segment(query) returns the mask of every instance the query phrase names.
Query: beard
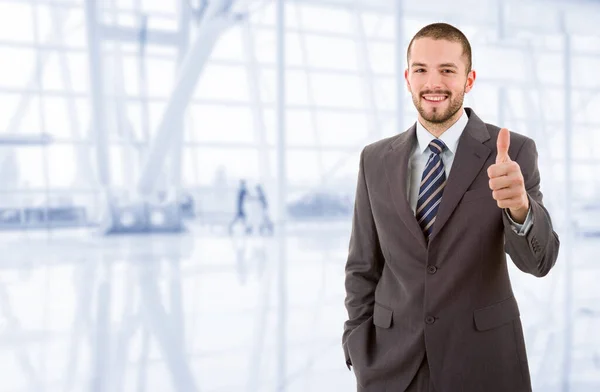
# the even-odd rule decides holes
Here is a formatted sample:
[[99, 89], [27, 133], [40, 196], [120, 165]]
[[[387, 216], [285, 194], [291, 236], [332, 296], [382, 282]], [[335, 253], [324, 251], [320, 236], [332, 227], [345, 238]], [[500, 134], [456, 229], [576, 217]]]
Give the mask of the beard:
[[[433, 124], [443, 124], [452, 118], [459, 111], [463, 104], [465, 91], [464, 90], [455, 96], [449, 91], [424, 91], [418, 94], [412, 94], [413, 102], [417, 110], [423, 119]], [[435, 107], [425, 108], [422, 104], [423, 96], [427, 94], [440, 94], [447, 95], [447, 100], [448, 104], [446, 108], [440, 107]]]

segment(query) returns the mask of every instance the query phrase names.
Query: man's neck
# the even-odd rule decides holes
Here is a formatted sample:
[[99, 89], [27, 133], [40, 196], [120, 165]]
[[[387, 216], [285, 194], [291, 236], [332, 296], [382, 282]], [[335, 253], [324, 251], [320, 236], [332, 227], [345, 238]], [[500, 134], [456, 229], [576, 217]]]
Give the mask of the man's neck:
[[420, 114], [418, 115], [419, 121], [428, 132], [437, 138], [438, 138], [453, 125], [457, 122], [460, 117], [464, 112], [464, 108], [461, 106], [460, 110], [459, 110], [449, 119], [443, 123], [432, 123], [422, 118]]

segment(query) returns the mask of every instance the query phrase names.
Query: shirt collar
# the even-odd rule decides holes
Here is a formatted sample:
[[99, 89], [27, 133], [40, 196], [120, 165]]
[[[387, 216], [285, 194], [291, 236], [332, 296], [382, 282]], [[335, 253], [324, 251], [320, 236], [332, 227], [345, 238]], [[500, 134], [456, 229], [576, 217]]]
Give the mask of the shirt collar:
[[[458, 120], [439, 137], [453, 154], [455, 154], [459, 139], [468, 122], [468, 116], [463, 107], [462, 113]], [[419, 151], [422, 153], [427, 149], [431, 141], [435, 139], [435, 136], [428, 132], [419, 121], [417, 121], [416, 130]]]

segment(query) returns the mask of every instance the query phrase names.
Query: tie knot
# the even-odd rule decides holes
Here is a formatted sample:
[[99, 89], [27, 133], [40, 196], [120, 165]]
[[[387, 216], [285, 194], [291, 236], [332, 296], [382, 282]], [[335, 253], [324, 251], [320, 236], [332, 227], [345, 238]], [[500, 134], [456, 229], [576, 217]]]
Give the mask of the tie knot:
[[440, 139], [435, 139], [430, 142], [429, 147], [430, 151], [437, 155], [441, 154], [444, 150], [445, 150], [446, 146]]

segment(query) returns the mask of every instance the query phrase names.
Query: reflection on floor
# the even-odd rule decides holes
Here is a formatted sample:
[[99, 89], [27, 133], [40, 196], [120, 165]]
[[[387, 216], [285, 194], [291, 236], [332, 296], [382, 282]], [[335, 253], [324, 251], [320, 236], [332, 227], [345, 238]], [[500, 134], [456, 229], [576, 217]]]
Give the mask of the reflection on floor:
[[[0, 240], [0, 361], [1, 375], [0, 392], [28, 391], [161, 392], [173, 391], [240, 392], [285, 391], [290, 392], [355, 391], [354, 375], [345, 368], [340, 338], [344, 319], [344, 266], [348, 243], [348, 223], [291, 228], [283, 244], [272, 237], [230, 237], [194, 228], [182, 235], [141, 235], [102, 237], [85, 231], [27, 232], [3, 233]], [[521, 310], [535, 391], [564, 391], [561, 387], [564, 345], [564, 264], [561, 259], [555, 270], [545, 279], [532, 278], [511, 267], [514, 288]], [[600, 277], [596, 254], [600, 249], [600, 239], [579, 239], [573, 249], [574, 283], [571, 297], [573, 302], [570, 392], [600, 391], [600, 294], [597, 287]]]

